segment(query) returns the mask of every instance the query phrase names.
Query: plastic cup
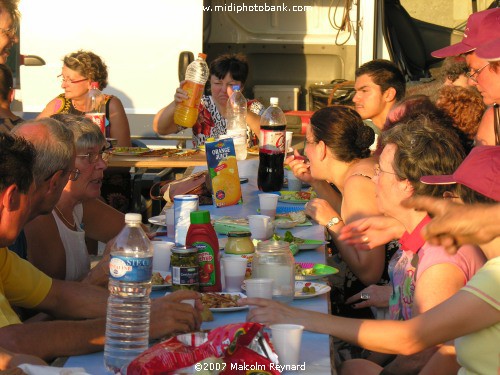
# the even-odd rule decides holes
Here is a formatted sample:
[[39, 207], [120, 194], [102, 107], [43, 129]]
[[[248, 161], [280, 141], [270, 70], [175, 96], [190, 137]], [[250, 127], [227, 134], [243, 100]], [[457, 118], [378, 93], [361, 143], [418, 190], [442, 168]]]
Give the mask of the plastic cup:
[[266, 215], [249, 215], [248, 217], [250, 230], [251, 232], [252, 238], [260, 240], [264, 240], [268, 239], [272, 236], [273, 232], [273, 228], [272, 221], [270, 217]]
[[167, 234], [172, 240], [175, 236], [175, 224], [174, 209], [170, 208], [166, 210], [166, 220]]
[[291, 191], [301, 191], [302, 187], [302, 181], [295, 176], [292, 171], [288, 171], [287, 175], [288, 185], [288, 190]]
[[292, 147], [292, 143], [293, 131], [286, 131], [286, 143], [285, 141], [286, 147], [286, 151], [284, 152], [288, 153]]
[[279, 196], [277, 194], [267, 193], [261, 193], [260, 195], [259, 193], [260, 212], [262, 215], [266, 215], [268, 216], [273, 220], [275, 219], [278, 200]]
[[292, 324], [275, 324], [270, 326], [272, 338], [272, 342], [277, 352], [280, 365], [290, 366], [294, 366], [298, 365], [299, 361], [302, 333], [305, 326]]
[[154, 251], [153, 260], [153, 271], [163, 271], [168, 272], [170, 269], [171, 250], [174, 245], [174, 242], [158, 241], [152, 241]]
[[274, 280], [269, 278], [257, 278], [251, 279], [244, 280], [247, 298], [259, 298], [272, 299], [273, 293], [273, 288]]
[[225, 290], [228, 292], [241, 292], [241, 286], [245, 278], [247, 264], [247, 260], [243, 258], [231, 257], [223, 257], [221, 260], [223, 264], [225, 283]]

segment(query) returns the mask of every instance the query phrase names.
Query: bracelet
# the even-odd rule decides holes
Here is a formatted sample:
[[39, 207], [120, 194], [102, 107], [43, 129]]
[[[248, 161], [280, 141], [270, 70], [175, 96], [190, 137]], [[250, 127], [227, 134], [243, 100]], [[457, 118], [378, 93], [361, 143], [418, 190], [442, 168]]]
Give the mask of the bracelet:
[[329, 229], [333, 226], [341, 222], [342, 220], [342, 219], [336, 216], [333, 216], [325, 226], [328, 230]]

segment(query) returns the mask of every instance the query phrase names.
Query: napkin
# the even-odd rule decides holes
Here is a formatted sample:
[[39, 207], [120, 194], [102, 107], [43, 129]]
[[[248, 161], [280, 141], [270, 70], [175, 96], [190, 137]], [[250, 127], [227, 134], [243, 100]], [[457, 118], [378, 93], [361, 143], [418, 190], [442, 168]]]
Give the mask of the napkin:
[[22, 364], [17, 367], [22, 369], [26, 374], [31, 375], [91, 375], [86, 372], [84, 368], [64, 368], [47, 366], [26, 364]]

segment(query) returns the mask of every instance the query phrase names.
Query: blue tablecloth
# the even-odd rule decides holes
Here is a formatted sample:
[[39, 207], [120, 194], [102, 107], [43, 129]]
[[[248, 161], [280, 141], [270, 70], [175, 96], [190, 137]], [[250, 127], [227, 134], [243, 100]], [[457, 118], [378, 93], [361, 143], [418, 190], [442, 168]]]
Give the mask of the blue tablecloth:
[[[256, 177], [257, 173], [258, 160], [253, 159], [238, 162], [240, 177], [248, 177], [250, 181], [242, 186], [244, 204], [220, 208], [208, 206], [201, 207], [210, 211], [212, 215], [223, 216], [245, 217], [251, 214], [256, 214], [259, 207]], [[302, 339], [300, 363], [305, 362], [306, 369], [305, 374], [331, 375], [330, 351], [329, 335], [320, 334], [304, 331]], [[103, 364], [103, 352], [93, 354], [69, 357], [64, 367], [84, 367], [89, 373], [97, 375], [106, 373]], [[300, 308], [327, 313], [329, 309], [329, 293], [320, 296], [299, 300], [294, 300], [291, 305]], [[247, 310], [214, 314], [214, 321], [203, 323], [202, 329], [210, 329], [225, 324], [245, 321]], [[291, 230], [295, 236], [308, 239], [324, 240], [324, 227], [317, 225], [312, 226], [296, 227]], [[325, 256], [324, 245], [314, 250], [300, 251], [295, 257], [297, 262], [325, 263]], [[290, 204], [279, 202], [279, 206]], [[159, 293], [154, 291], [153, 297]], [[285, 230], [278, 230], [279, 234]]]

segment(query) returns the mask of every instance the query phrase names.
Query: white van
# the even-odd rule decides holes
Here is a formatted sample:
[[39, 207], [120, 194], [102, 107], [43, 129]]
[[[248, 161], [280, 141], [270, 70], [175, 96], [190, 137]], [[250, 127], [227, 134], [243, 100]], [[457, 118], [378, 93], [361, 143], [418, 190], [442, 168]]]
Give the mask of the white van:
[[[461, 30], [470, 12], [487, 8], [492, 1], [482, 0], [437, 2], [433, 0], [348, 0], [344, 2], [327, 0], [255, 0], [251, 2], [238, 0], [152, 0], [141, 2], [129, 0], [88, 0], [79, 4], [65, 0], [21, 0], [20, 55], [25, 56], [25, 65], [14, 66], [18, 86], [15, 110], [28, 119], [41, 111], [48, 102], [62, 91], [57, 77], [60, 73], [63, 55], [81, 49], [91, 50], [101, 56], [109, 67], [109, 85], [104, 92], [120, 97], [130, 121], [132, 135], [153, 137], [152, 120], [155, 113], [172, 100], [182, 72], [189, 60], [184, 51], [208, 53], [208, 62], [224, 52], [242, 52], [248, 56], [250, 71], [244, 94], [251, 99], [256, 95], [254, 88], [265, 87], [267, 94], [289, 88], [299, 111], [312, 109], [309, 93], [312, 85], [326, 84], [336, 79], [354, 79], [354, 71], [361, 64], [374, 58], [387, 58], [397, 62], [410, 81], [430, 77], [429, 69], [440, 61], [430, 58], [430, 52], [461, 39]], [[39, 56], [39, 60], [26, 56]]]

